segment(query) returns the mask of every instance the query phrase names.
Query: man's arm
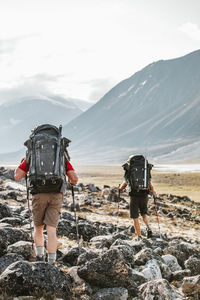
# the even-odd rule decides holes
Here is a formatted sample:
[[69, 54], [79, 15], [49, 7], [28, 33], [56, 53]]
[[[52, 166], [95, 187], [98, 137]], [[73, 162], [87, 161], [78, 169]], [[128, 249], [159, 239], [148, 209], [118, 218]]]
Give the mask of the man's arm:
[[149, 185], [151, 192], [152, 190], [153, 196], [156, 196], [156, 193], [153, 186], [151, 182], [150, 181]]
[[127, 184], [125, 181], [117, 188], [120, 190], [122, 190], [126, 188]]
[[18, 167], [17, 169], [16, 167], [14, 174], [14, 178], [15, 180], [19, 180], [25, 177], [26, 173], [26, 172], [21, 169]]
[[19, 180], [25, 177], [25, 176], [27, 172], [27, 167], [26, 162], [24, 157], [21, 161], [20, 165], [15, 169], [14, 176], [15, 180]]
[[70, 184], [74, 185], [75, 184], [78, 182], [78, 178], [74, 170], [68, 170], [70, 171], [66, 171], [68, 172], [66, 173], [68, 177]]

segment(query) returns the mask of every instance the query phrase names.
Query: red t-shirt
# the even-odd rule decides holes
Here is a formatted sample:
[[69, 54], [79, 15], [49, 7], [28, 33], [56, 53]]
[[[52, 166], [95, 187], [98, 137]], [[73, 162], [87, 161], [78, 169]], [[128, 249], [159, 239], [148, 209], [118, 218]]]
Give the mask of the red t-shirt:
[[[27, 168], [25, 160], [25, 158], [20, 165], [17, 167], [20, 168], [22, 170], [27, 173]], [[70, 162], [66, 162], [68, 163], [64, 165], [66, 165], [66, 174], [68, 171], [72, 171], [70, 170], [74, 171], [74, 169], [72, 165], [71, 166]]]

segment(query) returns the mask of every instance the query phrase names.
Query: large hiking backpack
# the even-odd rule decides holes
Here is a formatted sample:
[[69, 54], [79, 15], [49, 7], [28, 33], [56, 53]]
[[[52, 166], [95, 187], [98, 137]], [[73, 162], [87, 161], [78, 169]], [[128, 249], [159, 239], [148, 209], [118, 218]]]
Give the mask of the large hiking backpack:
[[138, 191], [136, 192], [143, 191], [148, 191], [151, 178], [151, 170], [153, 166], [154, 165], [149, 164], [146, 158], [142, 155], [136, 155], [134, 156], [130, 156], [128, 160], [123, 166], [123, 167], [125, 171], [125, 176], [128, 180], [131, 188], [131, 191]]
[[70, 159], [66, 148], [68, 147], [70, 141], [66, 138], [62, 138], [62, 126], [60, 125], [59, 129], [55, 126], [49, 124], [45, 124], [37, 127], [33, 130], [29, 138], [24, 144], [28, 148], [26, 154], [26, 164], [28, 167], [28, 175], [30, 190], [31, 194], [41, 193], [60, 192], [62, 188], [65, 183], [65, 178], [66, 172], [65, 163]]

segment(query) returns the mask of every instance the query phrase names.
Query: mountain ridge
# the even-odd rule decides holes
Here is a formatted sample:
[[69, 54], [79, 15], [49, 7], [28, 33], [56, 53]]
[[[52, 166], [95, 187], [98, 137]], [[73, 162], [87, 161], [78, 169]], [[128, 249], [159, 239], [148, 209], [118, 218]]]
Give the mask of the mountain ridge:
[[146, 147], [154, 155], [160, 155], [159, 151], [151, 151], [152, 146], [159, 148], [159, 144], [167, 145], [172, 144], [170, 151], [196, 141], [199, 136], [200, 120], [199, 122], [200, 108], [200, 89], [199, 85], [200, 77], [200, 49], [182, 57], [168, 60], [161, 60], [150, 64], [127, 79], [119, 83], [107, 93], [100, 100], [84, 113], [71, 121], [64, 128], [73, 142], [73, 148], [77, 147], [82, 148], [81, 144], [88, 145], [88, 149], [94, 148], [94, 154], [102, 144], [112, 147], [128, 148], [140, 150]]
[[[177, 161], [179, 158], [177, 153], [181, 153], [182, 160], [198, 159], [197, 154], [200, 149], [200, 117], [200, 50], [197, 50], [184, 56], [167, 60], [161, 60], [151, 63], [128, 78], [120, 82], [109, 91], [95, 104], [88, 108], [85, 112], [77, 111], [75, 104], [71, 105], [66, 100], [61, 97], [54, 96], [50, 97], [51, 107], [53, 106], [53, 114], [57, 118], [48, 117], [46, 120], [43, 113], [40, 123], [52, 123], [58, 126], [61, 122], [63, 125], [63, 135], [72, 140], [69, 149], [73, 157], [80, 161], [85, 163], [89, 162], [98, 163], [98, 162], [117, 163], [125, 160], [129, 154], [142, 153], [149, 157], [154, 158], [173, 160], [175, 152]], [[29, 136], [30, 131], [35, 125], [39, 125], [36, 117], [33, 124], [27, 126], [26, 122], [20, 123], [20, 118], [14, 118], [15, 112], [12, 113], [12, 118], [5, 119], [6, 114], [1, 111], [2, 105], [0, 105], [0, 111], [3, 117], [0, 122], [0, 139], [3, 133], [6, 138], [6, 133], [9, 133], [13, 140], [5, 149], [1, 148], [2, 153], [12, 149], [14, 151], [21, 149], [25, 137]], [[71, 112], [76, 109], [76, 114], [71, 114], [63, 109], [63, 102], [66, 109], [68, 104], [71, 108]], [[10, 126], [15, 129], [16, 134], [4, 128]], [[37, 116], [39, 107], [35, 106], [35, 116]], [[192, 146], [198, 147], [196, 151], [193, 151]], [[16, 148], [12, 147], [16, 142], [18, 143]], [[71, 120], [65, 118], [70, 115]], [[48, 110], [44, 109], [45, 114]], [[58, 107], [62, 109], [57, 111]], [[8, 119], [10, 123], [6, 124]], [[23, 115], [23, 108], [21, 112]]]
[[83, 112], [75, 104], [70, 102], [63, 98], [51, 98], [46, 96], [42, 96], [37, 98], [31, 97], [19, 98], [0, 105], [0, 112], [1, 116], [0, 121], [0, 138], [3, 142], [1, 146], [0, 152], [2, 153], [9, 152], [11, 148], [14, 151], [18, 151], [22, 146], [25, 139], [29, 136], [31, 129], [43, 123], [52, 123], [58, 126], [61, 124], [65, 124]]

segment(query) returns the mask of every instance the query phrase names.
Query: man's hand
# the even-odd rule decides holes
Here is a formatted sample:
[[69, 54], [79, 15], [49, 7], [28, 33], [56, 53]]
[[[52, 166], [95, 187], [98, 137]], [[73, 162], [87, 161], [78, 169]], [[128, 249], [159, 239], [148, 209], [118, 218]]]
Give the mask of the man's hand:
[[153, 194], [154, 204], [156, 201], [156, 199], [159, 199], [159, 194], [155, 194], [157, 193]]
[[70, 170], [67, 172], [68, 179], [71, 185], [75, 185], [78, 181], [78, 178], [75, 172], [76, 171]]

